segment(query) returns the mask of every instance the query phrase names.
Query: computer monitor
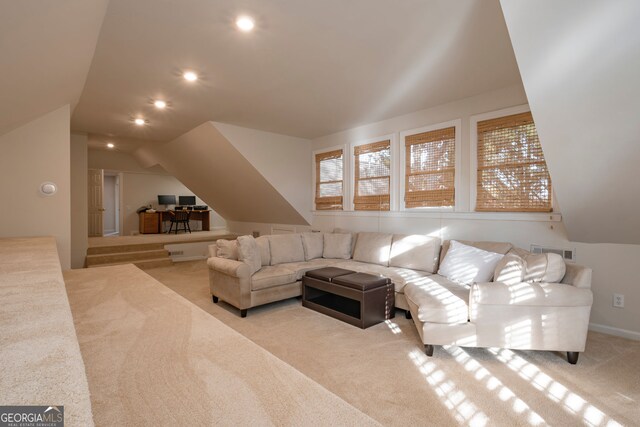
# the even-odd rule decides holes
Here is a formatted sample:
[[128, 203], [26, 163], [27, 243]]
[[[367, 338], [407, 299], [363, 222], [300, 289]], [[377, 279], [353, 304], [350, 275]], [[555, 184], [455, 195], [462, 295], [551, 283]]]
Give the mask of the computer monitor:
[[194, 196], [179, 196], [179, 205], [184, 206], [192, 206], [196, 204], [196, 197]]
[[168, 206], [169, 205], [175, 205], [176, 203], [176, 199], [175, 195], [158, 195], [158, 204], [160, 205], [164, 205], [166, 210]]

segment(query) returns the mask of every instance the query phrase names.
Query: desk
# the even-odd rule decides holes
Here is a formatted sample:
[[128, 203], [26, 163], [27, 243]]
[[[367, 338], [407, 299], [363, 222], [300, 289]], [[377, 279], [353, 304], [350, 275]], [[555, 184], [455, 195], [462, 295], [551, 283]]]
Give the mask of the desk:
[[[139, 213], [139, 230], [140, 234], [158, 234], [163, 232], [163, 223], [170, 220], [169, 219], [171, 215], [170, 211], [157, 211], [152, 213], [144, 212]], [[190, 220], [202, 222], [202, 231], [210, 231], [210, 210], [193, 210], [191, 213]]]

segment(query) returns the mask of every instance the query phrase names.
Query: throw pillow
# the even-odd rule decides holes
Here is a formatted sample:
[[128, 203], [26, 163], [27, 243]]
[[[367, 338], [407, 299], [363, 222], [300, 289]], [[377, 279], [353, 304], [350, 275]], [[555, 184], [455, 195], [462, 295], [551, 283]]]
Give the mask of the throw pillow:
[[268, 235], [270, 246], [271, 260], [269, 265], [274, 265], [293, 262], [300, 262], [305, 260], [304, 255], [304, 251], [300, 234], [294, 234]]
[[262, 265], [261, 260], [261, 254], [255, 239], [253, 236], [248, 235], [246, 236], [240, 236], [237, 238], [238, 246], [238, 260], [249, 265], [250, 269], [252, 275], [260, 269]]
[[324, 244], [323, 233], [315, 232], [306, 232], [301, 234], [304, 252], [306, 261], [318, 258], [322, 258], [323, 254], [323, 246]]
[[236, 240], [231, 241], [223, 239], [219, 239], [216, 241], [217, 253], [217, 257], [222, 258], [234, 260], [238, 260], [238, 244]]
[[546, 253], [542, 254], [533, 254], [525, 256], [526, 269], [524, 281], [531, 282], [536, 282], [557, 283], [561, 281], [566, 272], [566, 266], [564, 260], [561, 255], [553, 253]]
[[389, 266], [394, 267], [398, 267], [424, 271], [434, 273], [436, 270], [439, 248], [440, 249], [440, 238], [424, 235], [407, 235], [395, 234], [393, 237]]
[[350, 230], [339, 228], [335, 228], [332, 233], [341, 234], [350, 234], [351, 236], [351, 240], [350, 257], [352, 257], [354, 252], [355, 247], [357, 240], [358, 233], [350, 231]]
[[493, 276], [496, 265], [505, 255], [487, 251], [452, 240], [449, 249], [437, 273], [453, 281], [464, 284], [470, 284], [478, 282], [489, 282]]
[[501, 282], [510, 285], [521, 283], [524, 279], [526, 269], [525, 260], [516, 255], [506, 254], [497, 264], [494, 271], [494, 282]]
[[389, 266], [389, 260], [393, 235], [392, 234], [371, 232], [360, 232], [358, 236], [353, 256], [354, 261], [376, 264], [384, 266]]
[[323, 258], [344, 259], [351, 259], [351, 244], [352, 236], [351, 234], [331, 233], [324, 233], [323, 250]]
[[270, 253], [270, 248], [269, 241], [267, 236], [261, 236], [256, 238], [256, 242], [260, 250], [261, 256], [261, 260], [262, 266], [266, 266], [270, 265], [271, 256]]

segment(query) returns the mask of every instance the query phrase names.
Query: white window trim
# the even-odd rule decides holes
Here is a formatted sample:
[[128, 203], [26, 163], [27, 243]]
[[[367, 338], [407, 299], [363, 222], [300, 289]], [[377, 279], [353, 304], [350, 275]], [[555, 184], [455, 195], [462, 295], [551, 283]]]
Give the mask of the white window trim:
[[[478, 146], [477, 125], [479, 121], [487, 120], [521, 113], [530, 112], [530, 108], [528, 104], [526, 104], [489, 112], [471, 116], [470, 119], [470, 200], [470, 211], [476, 214], [477, 192], [477, 152]], [[523, 214], [514, 212], [510, 214], [521, 215]]]
[[[462, 167], [462, 118], [452, 120], [409, 130], [401, 131], [400, 135], [399, 176], [399, 201], [400, 211], [415, 212], [423, 211], [426, 212], [454, 212], [460, 210], [461, 200], [461, 190], [462, 181], [461, 177]], [[406, 157], [405, 140], [407, 136], [446, 128], [455, 127], [455, 178], [454, 182], [455, 192], [455, 206], [451, 208], [441, 207], [427, 207], [407, 208], [404, 198], [405, 191]]]
[[343, 210], [347, 210], [346, 203], [349, 198], [349, 184], [346, 178], [349, 176], [348, 171], [348, 166], [349, 162], [347, 162], [348, 156], [348, 144], [343, 144], [330, 147], [319, 149], [312, 152], [311, 160], [312, 164], [311, 169], [312, 176], [311, 207], [311, 212], [321, 212], [316, 210], [315, 202], [316, 190], [316, 166], [315, 159], [317, 154], [319, 154], [337, 150], [343, 150], [343, 174], [342, 178], [343, 186]]
[[[352, 142], [349, 147], [349, 185], [351, 190], [348, 202], [344, 204], [344, 210], [355, 212], [353, 200], [355, 193], [355, 162], [354, 149], [358, 146], [386, 140], [390, 140], [390, 153], [391, 157], [390, 168], [390, 211], [396, 211], [398, 208], [398, 198], [397, 191], [398, 173], [397, 160], [398, 142], [397, 133], [393, 133], [363, 140]], [[382, 212], [380, 211], [372, 211], [375, 212]]]

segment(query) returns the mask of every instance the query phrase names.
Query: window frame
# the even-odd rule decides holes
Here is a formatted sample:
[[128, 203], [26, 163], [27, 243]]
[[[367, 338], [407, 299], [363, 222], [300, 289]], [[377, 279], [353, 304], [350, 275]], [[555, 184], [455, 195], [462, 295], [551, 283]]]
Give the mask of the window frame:
[[[399, 189], [400, 211], [415, 212], [423, 211], [434, 212], [452, 212], [461, 211], [462, 199], [461, 189], [462, 185], [462, 119], [456, 119], [438, 123], [400, 132], [400, 152], [399, 159], [400, 163], [399, 174], [399, 178], [400, 184]], [[410, 208], [406, 207], [405, 197], [406, 181], [406, 152], [405, 145], [406, 137], [417, 134], [446, 128], [455, 127], [455, 170], [454, 185], [455, 191], [454, 202], [454, 206], [450, 207], [418, 207]]]
[[[349, 147], [345, 144], [314, 150], [312, 153], [311, 159], [312, 165], [311, 169], [312, 177], [312, 191], [311, 200], [312, 212], [343, 212], [347, 210], [347, 206], [348, 198], [350, 198], [349, 189], [349, 184], [347, 181], [347, 177], [349, 176], [347, 167], [349, 162], [347, 161], [348, 155], [347, 151]], [[342, 149], [343, 174], [342, 172], [343, 205], [341, 210], [317, 210], [315, 201], [316, 197], [317, 180], [316, 179], [316, 155], [330, 152]]]
[[[485, 213], [485, 211], [477, 211], [477, 193], [478, 175], [477, 171], [478, 167], [478, 134], [477, 130], [478, 126], [478, 122], [523, 113], [532, 112], [528, 104], [524, 104], [516, 106], [471, 116], [470, 119], [470, 189], [469, 187], [471, 201], [470, 206], [470, 212], [477, 213]], [[553, 214], [556, 204], [555, 195], [552, 187], [550, 196], [552, 212], [527, 212], [511, 211], [489, 212], [487, 213], [502, 214], [507, 214], [516, 215], [524, 213], [533, 213], [547, 215]]]
[[[398, 141], [397, 134], [393, 133], [363, 140], [356, 141], [349, 144], [349, 155], [350, 159], [349, 164], [349, 185], [351, 189], [348, 203], [348, 210], [356, 212], [381, 213], [397, 210], [397, 193], [396, 189], [398, 180], [397, 173], [397, 159]], [[391, 158], [390, 165], [390, 187], [389, 185], [390, 204], [389, 211], [375, 211], [355, 210], [354, 198], [356, 194], [355, 183], [355, 155], [354, 153], [355, 147], [383, 141], [390, 140], [390, 154]], [[346, 203], [343, 207], [347, 207]]]

